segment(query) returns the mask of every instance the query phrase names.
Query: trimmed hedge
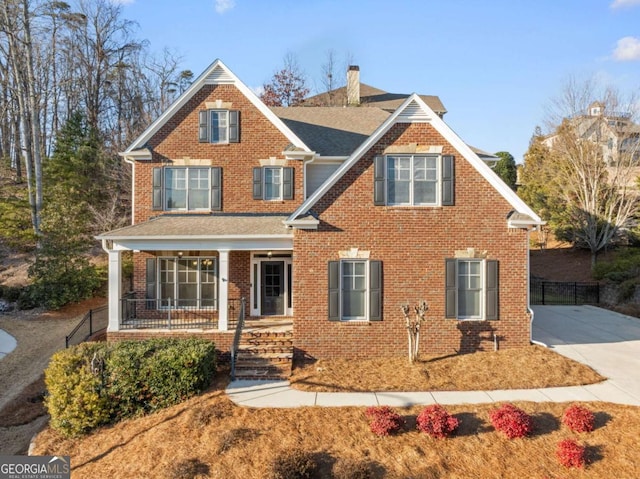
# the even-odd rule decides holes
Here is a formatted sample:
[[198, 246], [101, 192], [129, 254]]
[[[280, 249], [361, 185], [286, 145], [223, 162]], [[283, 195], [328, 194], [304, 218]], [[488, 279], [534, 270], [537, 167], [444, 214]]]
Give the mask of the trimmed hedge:
[[197, 338], [183, 339], [170, 338], [141, 341], [126, 341], [115, 343], [100, 343], [84, 344], [56, 353], [45, 373], [45, 380], [49, 394], [44, 403], [51, 416], [51, 426], [66, 436], [74, 436], [85, 433], [103, 424], [134, 416], [143, 415], [176, 404], [206, 389], [216, 371], [215, 345], [211, 341]]

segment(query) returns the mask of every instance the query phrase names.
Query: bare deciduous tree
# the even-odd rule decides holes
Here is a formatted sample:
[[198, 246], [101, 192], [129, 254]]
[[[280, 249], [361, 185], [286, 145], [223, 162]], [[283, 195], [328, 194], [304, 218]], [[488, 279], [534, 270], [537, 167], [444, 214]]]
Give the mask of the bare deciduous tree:
[[637, 210], [638, 192], [636, 181], [640, 159], [640, 132], [636, 122], [638, 105], [634, 96], [625, 99], [613, 88], [600, 88], [592, 79], [581, 83], [571, 79], [564, 88], [561, 95], [552, 102], [548, 114], [549, 124], [552, 128], [551, 133], [542, 141], [549, 149], [549, 153], [543, 156], [537, 168], [528, 168], [525, 159], [525, 171], [529, 177], [543, 176], [547, 201], [558, 220], [556, 226], [570, 232], [571, 238], [577, 245], [588, 248], [592, 254], [592, 267], [599, 252], [612, 242], [621, 229], [627, 226]]

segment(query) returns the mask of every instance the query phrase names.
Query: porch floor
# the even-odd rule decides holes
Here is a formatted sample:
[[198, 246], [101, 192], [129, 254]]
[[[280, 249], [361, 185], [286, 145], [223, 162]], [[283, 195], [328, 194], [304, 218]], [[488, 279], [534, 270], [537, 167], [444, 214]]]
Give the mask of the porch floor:
[[293, 332], [293, 318], [262, 318], [260, 319], [250, 319], [245, 320], [243, 332]]

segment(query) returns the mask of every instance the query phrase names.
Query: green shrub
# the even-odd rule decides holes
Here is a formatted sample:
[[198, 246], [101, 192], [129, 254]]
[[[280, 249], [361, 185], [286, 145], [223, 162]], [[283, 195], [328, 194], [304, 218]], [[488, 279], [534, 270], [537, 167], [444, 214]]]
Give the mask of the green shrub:
[[147, 413], [176, 404], [207, 388], [216, 370], [214, 344], [208, 340], [194, 338], [186, 339], [169, 339], [142, 341], [129, 341], [118, 343], [118, 348], [111, 351], [108, 361], [107, 378], [109, 394], [117, 405], [115, 416], [126, 417]]
[[16, 287], [4, 285], [0, 285], [0, 298], [2, 298], [9, 302], [15, 302], [19, 299], [21, 292], [24, 289], [21, 287]]
[[103, 343], [84, 344], [57, 353], [44, 374], [49, 395], [45, 404], [51, 416], [51, 426], [67, 436], [82, 434], [102, 424], [128, 417], [144, 414], [176, 404], [204, 390], [209, 384], [216, 370], [215, 357], [215, 344], [208, 340], [193, 338], [189, 339], [156, 339], [144, 341], [125, 341], [111, 344]]
[[110, 418], [108, 400], [104, 392], [100, 372], [92, 372], [91, 361], [95, 354], [99, 355], [102, 346], [88, 343], [76, 347], [60, 351], [54, 354], [49, 365], [45, 371], [45, 383], [49, 394], [45, 398], [45, 405], [51, 417], [50, 423], [52, 427], [67, 437], [80, 435], [108, 422]]

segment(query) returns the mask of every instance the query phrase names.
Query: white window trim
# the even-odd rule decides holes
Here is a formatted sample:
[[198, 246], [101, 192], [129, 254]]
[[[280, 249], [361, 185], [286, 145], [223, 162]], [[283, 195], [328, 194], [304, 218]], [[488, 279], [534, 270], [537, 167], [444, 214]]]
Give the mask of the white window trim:
[[[394, 207], [437, 207], [442, 206], [442, 155], [438, 154], [389, 154], [384, 156], [385, 194], [386, 205]], [[414, 201], [414, 181], [413, 177], [414, 165], [413, 158], [436, 158], [436, 186], [435, 197], [436, 201], [432, 203], [420, 203], [416, 204]], [[409, 203], [389, 203], [389, 184], [390, 182], [388, 166], [389, 158], [411, 158], [411, 164], [410, 199]]]
[[[174, 291], [173, 297], [171, 297], [171, 305], [172, 309], [200, 309], [202, 300], [202, 286], [200, 265], [202, 260], [212, 260], [215, 266], [214, 269], [214, 297], [209, 299], [213, 300], [213, 306], [204, 306], [207, 308], [219, 309], [218, 305], [219, 269], [218, 258], [207, 256], [185, 256], [181, 257], [175, 256], [161, 256], [157, 258], [157, 265], [156, 296], [159, 302], [159, 309], [168, 309], [169, 305], [165, 302], [170, 298], [163, 298], [161, 293], [162, 277], [162, 270], [161, 268], [162, 260], [174, 260], [174, 281], [173, 285]], [[179, 300], [177, 292], [179, 283], [178, 280], [178, 260], [198, 260], [197, 287], [198, 296], [197, 299], [198, 307], [184, 306], [179, 307], [175, 305], [176, 299]]]
[[[484, 320], [486, 317], [486, 259], [462, 258], [458, 258], [456, 261], [456, 278], [458, 294], [458, 304], [460, 300], [460, 292], [462, 289], [460, 283], [459, 266], [461, 262], [471, 262], [480, 263], [480, 279], [481, 283], [480, 292], [480, 315], [464, 316], [458, 314], [457, 319], [463, 321], [473, 321]], [[459, 312], [459, 303], [457, 309]]]
[[[369, 322], [370, 313], [369, 308], [370, 304], [370, 263], [368, 259], [354, 258], [349, 259], [341, 259], [340, 262], [339, 276], [340, 284], [340, 296], [339, 300], [340, 312], [340, 320], [347, 322]], [[346, 263], [365, 263], [365, 279], [364, 316], [349, 317], [343, 315], [343, 295], [344, 287], [343, 264]]]
[[[263, 166], [262, 177], [262, 182], [263, 200], [268, 201], [283, 201], [283, 186], [284, 176], [283, 167], [273, 166]], [[279, 193], [278, 197], [267, 198], [267, 180], [266, 182], [267, 174], [266, 174], [267, 170], [279, 170], [279, 177], [280, 181], [279, 186]]]
[[[182, 167], [172, 167], [163, 167], [163, 176], [164, 174], [163, 183], [164, 211], [211, 211], [211, 167], [202, 166]], [[196, 169], [206, 169], [208, 173], [207, 174], [208, 185], [207, 194], [207, 206], [203, 208], [197, 208], [189, 209], [189, 170], [194, 170]], [[167, 185], [167, 172], [170, 170], [185, 170], [186, 174], [185, 179], [186, 192], [185, 201], [185, 208], [169, 208], [169, 195], [166, 193], [169, 189]]]
[[[209, 109], [207, 113], [209, 117], [208, 119], [209, 123], [208, 127], [209, 129], [209, 143], [214, 144], [229, 144], [230, 126], [229, 122], [230, 120], [229, 109]], [[225, 126], [226, 133], [226, 141], [213, 141], [214, 136], [213, 134], [214, 128], [214, 124], [213, 117], [214, 113], [226, 113], [226, 128]]]

